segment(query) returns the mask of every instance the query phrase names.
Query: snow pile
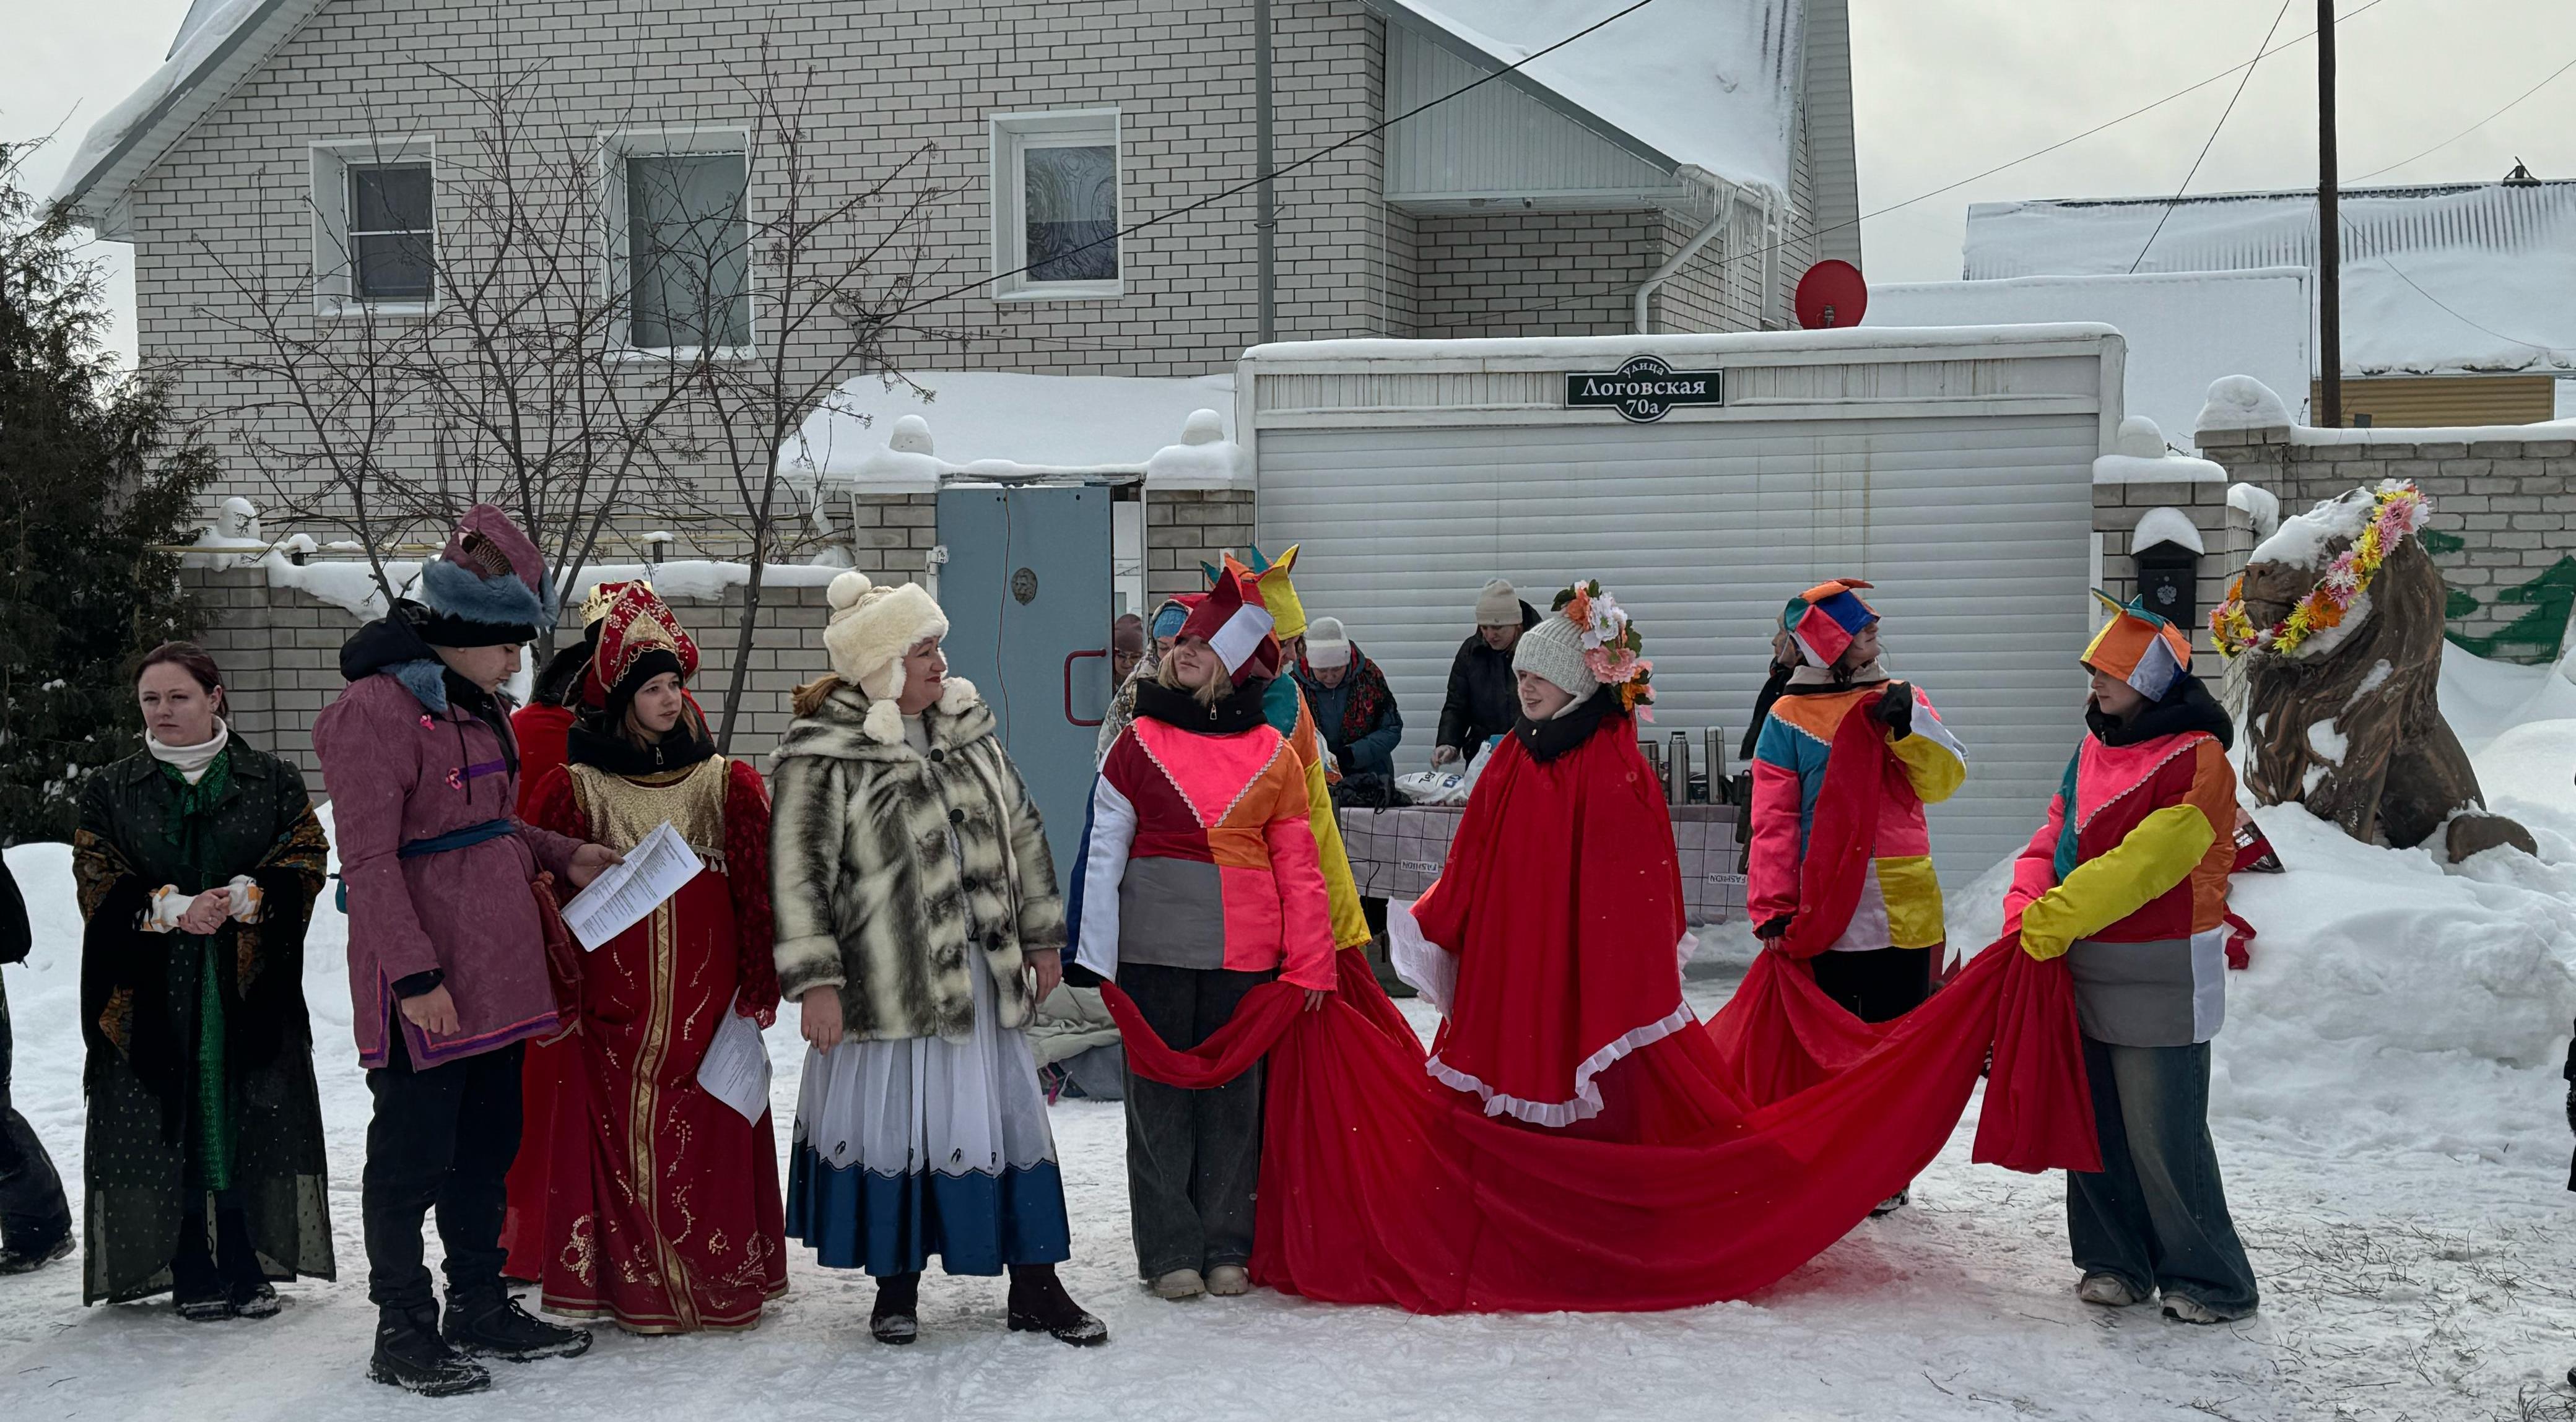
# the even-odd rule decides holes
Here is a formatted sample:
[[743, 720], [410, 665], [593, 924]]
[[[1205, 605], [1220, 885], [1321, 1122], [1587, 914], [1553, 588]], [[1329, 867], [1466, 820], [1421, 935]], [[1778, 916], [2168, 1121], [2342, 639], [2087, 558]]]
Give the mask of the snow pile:
[[2145, 415], [2129, 415], [2121, 421], [2113, 452], [2096, 458], [2091, 471], [2094, 484], [2118, 484], [2175, 482], [2223, 482], [2226, 478], [2225, 469], [2213, 462], [2172, 452], [2158, 423]]
[[2283, 519], [2274, 533], [2257, 546], [2248, 559], [2249, 563], [2267, 563], [2306, 568], [2318, 567], [2326, 558], [2328, 545], [2339, 538], [2349, 547], [2376, 512], [2373, 490], [2357, 489], [2334, 499], [2320, 501], [2307, 513]]
[[[299, 566], [280, 553], [271, 552], [252, 561], [265, 572], [270, 587], [300, 591], [364, 621], [384, 616], [388, 605], [370, 564], [360, 560], [311, 561]], [[561, 580], [576, 592], [601, 583], [646, 580], [666, 599], [721, 600], [727, 588], [745, 585], [749, 579], [748, 564], [705, 560], [668, 560], [654, 565], [640, 562], [587, 564]], [[767, 564], [762, 580], [765, 587], [822, 586], [846, 566], [842, 563]], [[422, 563], [415, 560], [385, 561], [383, 570], [399, 596], [414, 596]]]
[[1251, 470], [1249, 450], [1225, 438], [1222, 415], [1214, 409], [1194, 411], [1185, 422], [1180, 443], [1161, 448], [1145, 462], [1148, 484], [1160, 488], [1226, 489], [1248, 482]]
[[934, 491], [942, 477], [965, 470], [1002, 478], [1060, 470], [1136, 471], [1200, 410], [1215, 410], [1221, 437], [1231, 428], [1235, 386], [1231, 373], [1183, 378], [1056, 376], [999, 372], [916, 372], [894, 381], [867, 375], [842, 385], [808, 418], [781, 456], [781, 469], [799, 480], [853, 484], [881, 493]]
[[2179, 508], [2161, 506], [2149, 510], [2141, 516], [2132, 533], [2130, 544], [2132, 551], [2147, 549], [2166, 543], [2178, 545], [2195, 554], [2204, 554], [2206, 550], [2202, 533]]
[[2261, 380], [2242, 374], [2222, 377], [2211, 384], [2194, 426], [2198, 431], [2285, 429], [2295, 423], [2280, 396]]

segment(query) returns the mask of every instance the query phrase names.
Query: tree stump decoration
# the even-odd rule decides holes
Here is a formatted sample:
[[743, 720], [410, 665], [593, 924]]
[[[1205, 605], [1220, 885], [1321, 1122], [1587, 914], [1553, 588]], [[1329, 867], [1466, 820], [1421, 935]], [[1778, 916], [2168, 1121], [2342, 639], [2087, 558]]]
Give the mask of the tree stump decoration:
[[2443, 580], [2418, 536], [2430, 507], [2412, 483], [2388, 481], [2326, 501], [2290, 520], [2260, 546], [2210, 623], [2220, 651], [2230, 659], [2224, 690], [2247, 735], [2241, 762], [2246, 786], [2261, 804], [2297, 803], [2361, 841], [2411, 849], [2440, 833], [2450, 863], [2503, 843], [2537, 854], [2531, 834], [2511, 819], [2487, 813], [2471, 761], [2439, 710], [2437, 694], [2447, 602]]

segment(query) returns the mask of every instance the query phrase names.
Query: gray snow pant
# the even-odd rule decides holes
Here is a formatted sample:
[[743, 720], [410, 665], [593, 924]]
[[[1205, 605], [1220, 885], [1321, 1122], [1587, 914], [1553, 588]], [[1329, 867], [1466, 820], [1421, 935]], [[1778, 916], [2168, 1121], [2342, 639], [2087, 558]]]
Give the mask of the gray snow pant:
[[[1174, 1270], [1248, 1264], [1252, 1250], [1263, 1097], [1262, 1065], [1258, 1063], [1222, 1087], [1193, 1091], [1150, 1081], [1129, 1072], [1125, 1102], [1132, 1229], [1141, 1277], [1149, 1281]], [[1243, 997], [1274, 974], [1122, 963], [1116, 980], [1166, 1045], [1183, 1050], [1196, 1047], [1226, 1023]]]
[[2157, 1047], [2115, 1046], [2086, 1037], [2085, 1058], [2104, 1167], [2102, 1173], [2067, 1172], [2068, 1226], [2074, 1264], [2084, 1273], [2116, 1274], [2143, 1297], [2152, 1285], [2170, 1297], [2185, 1296], [2227, 1319], [2251, 1315], [2258, 1305], [2257, 1282], [2230, 1218], [2207, 1121], [2210, 1045]]

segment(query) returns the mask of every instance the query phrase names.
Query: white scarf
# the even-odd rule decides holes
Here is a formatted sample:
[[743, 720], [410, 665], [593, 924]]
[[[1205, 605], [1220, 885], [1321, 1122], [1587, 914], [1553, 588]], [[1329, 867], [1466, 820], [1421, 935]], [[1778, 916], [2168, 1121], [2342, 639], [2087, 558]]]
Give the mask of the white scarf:
[[171, 747], [157, 740], [147, 731], [145, 737], [146, 749], [154, 760], [175, 767], [190, 786], [198, 783], [214, 759], [227, 747], [229, 736], [228, 724], [221, 718], [216, 718], [214, 734], [207, 740], [195, 745]]

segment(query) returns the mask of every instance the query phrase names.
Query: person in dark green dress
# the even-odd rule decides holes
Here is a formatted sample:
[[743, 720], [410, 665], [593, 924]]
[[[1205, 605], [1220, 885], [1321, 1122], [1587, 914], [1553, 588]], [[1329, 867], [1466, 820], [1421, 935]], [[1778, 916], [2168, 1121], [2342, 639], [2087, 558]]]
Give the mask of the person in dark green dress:
[[224, 723], [221, 672], [194, 644], [166, 643], [142, 659], [135, 684], [146, 725], [145, 750], [98, 770], [84, 787], [73, 861], [85, 926], [81, 992], [88, 1122], [85, 1158], [84, 1303], [132, 1301], [170, 1291], [183, 1318], [269, 1317], [280, 1307], [271, 1280], [336, 1275], [327, 1211], [325, 1153], [302, 982], [304, 933], [326, 872], [327, 843], [296, 767], [241, 743]]

